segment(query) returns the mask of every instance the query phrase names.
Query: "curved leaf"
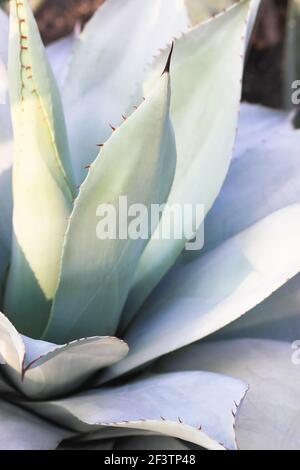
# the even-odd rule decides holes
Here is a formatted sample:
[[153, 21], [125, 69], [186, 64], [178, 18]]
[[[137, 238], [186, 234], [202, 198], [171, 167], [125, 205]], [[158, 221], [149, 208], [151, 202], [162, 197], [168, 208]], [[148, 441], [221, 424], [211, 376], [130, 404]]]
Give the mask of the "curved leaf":
[[127, 345], [122, 341], [112, 337], [96, 337], [83, 339], [61, 346], [20, 336], [5, 316], [0, 313], [0, 361], [3, 365], [2, 369], [17, 389], [30, 398], [45, 399], [65, 394], [77, 389], [98, 371], [124, 358], [128, 351]]
[[68, 437], [70, 433], [49, 423], [14, 405], [0, 399], [0, 450], [54, 450], [62, 440]]
[[2, 365], [9, 364], [10, 368], [17, 371], [21, 374], [25, 352], [25, 347], [21, 337], [17, 331], [14, 327], [4, 315], [0, 312], [0, 333], [1, 331], [0, 340], [0, 362]]
[[[243, 67], [243, 56], [246, 44], [247, 21], [256, 9], [258, 3], [246, 0], [211, 20], [191, 30], [175, 43], [174, 56], [171, 67], [172, 87], [171, 116], [175, 131], [178, 156], [177, 168], [174, 183], [167, 204], [189, 204], [193, 206], [200, 203], [203, 207], [205, 216], [210, 209], [222, 186], [230, 163], [235, 137], [238, 117]], [[186, 241], [185, 234], [170, 240], [159, 239], [155, 233], [141, 257], [135, 276], [134, 282], [124, 314], [122, 328], [126, 327], [146, 298], [174, 263], [184, 248]], [[165, 59], [163, 53], [150, 72], [147, 86], [157, 74], [161, 66], [160, 61]], [[188, 221], [186, 217], [185, 225], [195, 226], [195, 210]], [[166, 222], [163, 214], [160, 225]]]
[[[13, 142], [11, 122], [10, 117], [8, 96], [7, 89], [7, 72], [0, 56], [0, 286], [1, 286], [9, 261], [11, 247], [12, 225], [12, 202], [11, 171], [13, 155]], [[1, 102], [4, 98], [4, 103]]]
[[249, 338], [262, 338], [293, 342], [300, 337], [300, 275], [297, 275], [267, 299], [239, 319], [229, 325], [214, 336], [214, 339]]
[[208, 251], [227, 239], [235, 235], [274, 211], [286, 206], [300, 201], [300, 131], [293, 129], [289, 115], [284, 112], [270, 110], [262, 107], [250, 105], [242, 105], [235, 155], [225, 182], [220, 194], [205, 221], [205, 243], [204, 250]]
[[202, 372], [186, 372], [177, 374], [164, 374], [155, 376], [120, 387], [101, 389], [88, 392], [63, 400], [59, 400], [52, 402], [38, 402], [28, 404], [32, 409], [56, 421], [63, 423], [73, 429], [87, 432], [100, 427], [129, 428], [152, 431], [162, 434], [182, 439], [210, 449], [220, 450], [236, 448], [234, 429], [234, 414], [247, 390], [243, 382], [223, 376]]
[[77, 183], [80, 184], [85, 176], [84, 167], [92, 161], [97, 155], [96, 144], [105, 142], [110, 134], [109, 123], [117, 127], [122, 121], [121, 113], [125, 113], [131, 104], [137, 104], [131, 100], [137, 83], [144, 77], [144, 70], [154, 54], [158, 52], [159, 48], [164, 47], [176, 36], [187, 29], [189, 22], [183, 0], [109, 0], [102, 5], [88, 24], [80, 36], [74, 51], [65, 83], [64, 98], [64, 103], [70, 140], [73, 165]]
[[12, 257], [5, 299], [5, 310], [20, 331], [36, 337], [41, 334], [49, 313], [52, 299], [56, 289], [63, 239], [72, 205], [72, 186], [69, 165], [69, 151], [64, 129], [64, 121], [58, 91], [47, 62], [39, 34], [27, 0], [13, 1], [11, 3], [11, 15], [9, 77], [15, 144], [15, 154], [13, 174], [13, 198], [14, 202], [13, 221], [13, 238]]
[[9, 22], [8, 17], [0, 8], [0, 286], [2, 286], [3, 279], [9, 262], [9, 257], [11, 245], [12, 219], [12, 204], [11, 171], [13, 147], [12, 142], [12, 131], [9, 106], [8, 91], [8, 83], [6, 66], [7, 64], [8, 40], [8, 30]]
[[[96, 232], [98, 221], [96, 217], [99, 207], [106, 210], [107, 203], [115, 211], [114, 215], [119, 221], [119, 217], [126, 218], [124, 225], [128, 221], [127, 214], [119, 205], [121, 197], [125, 196], [129, 208], [136, 204], [145, 206], [149, 212], [150, 204], [160, 204], [166, 201], [173, 180], [176, 163], [176, 151], [172, 127], [169, 118], [169, 104], [170, 100], [169, 73], [164, 73], [155, 88], [135, 113], [130, 116], [105, 144], [96, 162], [92, 165], [87, 178], [82, 186], [71, 217], [66, 239], [62, 261], [61, 276], [45, 338], [59, 342], [96, 334], [114, 334], [118, 325], [120, 314], [131, 284], [133, 273], [141, 253], [147, 243], [147, 239], [133, 239], [126, 234], [122, 238], [117, 232], [110, 237], [99, 239]], [[120, 223], [113, 219], [110, 223], [116, 222], [116, 232]], [[147, 236], [151, 235], [151, 230], [147, 231]]]
[[211, 342], [193, 345], [171, 356], [165, 358], [157, 369], [164, 371], [197, 370], [203, 369], [232, 376], [243, 380], [249, 384], [249, 390], [240, 408], [236, 421], [236, 432], [238, 447], [242, 450], [298, 450], [300, 445], [300, 435], [299, 422], [300, 404], [299, 400], [300, 384], [299, 363], [297, 366], [292, 360], [294, 351], [289, 343], [261, 340], [244, 340]]
[[156, 358], [207, 336], [240, 317], [269, 296], [289, 279], [300, 271], [300, 253], [299, 248], [300, 226], [300, 204], [295, 204], [275, 212], [246, 230], [233, 237], [205, 255], [183, 266], [175, 267], [149, 299], [144, 308], [130, 327], [126, 336], [130, 349], [129, 356], [103, 374], [103, 380], [117, 376], [148, 362]]

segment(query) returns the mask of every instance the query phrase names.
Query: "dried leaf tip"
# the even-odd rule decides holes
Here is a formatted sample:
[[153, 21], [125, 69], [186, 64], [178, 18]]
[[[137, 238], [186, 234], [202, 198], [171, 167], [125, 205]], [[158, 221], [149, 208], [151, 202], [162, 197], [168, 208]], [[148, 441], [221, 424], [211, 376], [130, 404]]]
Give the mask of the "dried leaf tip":
[[167, 61], [166, 65], [162, 74], [162, 75], [166, 73], [169, 73], [170, 72], [170, 68], [172, 56], [174, 48], [174, 42], [173, 40], [171, 48]]

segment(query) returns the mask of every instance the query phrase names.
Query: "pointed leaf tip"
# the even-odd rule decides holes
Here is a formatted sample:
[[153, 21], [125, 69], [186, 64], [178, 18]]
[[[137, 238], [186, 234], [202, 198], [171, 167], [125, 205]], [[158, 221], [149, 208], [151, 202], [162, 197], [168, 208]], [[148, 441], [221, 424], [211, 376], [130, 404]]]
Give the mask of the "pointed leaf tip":
[[174, 40], [172, 43], [170, 52], [165, 66], [164, 70], [162, 74], [163, 76], [165, 73], [169, 73], [170, 71], [171, 60], [172, 58], [174, 47]]

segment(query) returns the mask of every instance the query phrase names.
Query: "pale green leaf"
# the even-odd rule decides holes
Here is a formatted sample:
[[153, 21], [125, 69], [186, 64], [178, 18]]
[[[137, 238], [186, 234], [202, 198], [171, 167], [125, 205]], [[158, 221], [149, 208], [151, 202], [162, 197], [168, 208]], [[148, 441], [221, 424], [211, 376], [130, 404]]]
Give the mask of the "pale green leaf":
[[57, 83], [61, 89], [66, 78], [69, 63], [70, 63], [73, 50], [74, 49], [77, 37], [77, 33], [75, 29], [71, 34], [50, 44], [46, 49], [48, 59], [57, 82]]
[[220, 450], [236, 448], [234, 426], [234, 414], [247, 390], [246, 385], [241, 381], [224, 376], [202, 372], [185, 372], [177, 374], [162, 374], [139, 380], [120, 387], [112, 387], [85, 392], [73, 397], [54, 401], [30, 403], [29, 406], [35, 411], [57, 422], [62, 423], [72, 429], [86, 432], [105, 427], [124, 429], [137, 429], [143, 431], [153, 431], [161, 434], [178, 438], [191, 442], [209, 449]]
[[115, 363], [125, 357], [128, 351], [128, 347], [124, 342], [113, 337], [92, 337], [79, 340], [60, 346], [42, 341], [20, 336], [13, 326], [4, 315], [0, 313], [0, 360], [3, 370], [17, 389], [30, 398], [41, 399], [48, 399], [68, 393], [77, 389], [101, 369]]
[[8, 36], [9, 22], [7, 14], [5, 13], [0, 9], [0, 60], [1, 58], [4, 63], [7, 63], [7, 59], [8, 41]]
[[41, 334], [49, 314], [52, 300], [56, 290], [63, 240], [72, 204], [72, 187], [69, 164], [69, 152], [65, 132], [64, 119], [56, 84], [49, 67], [34, 18], [26, 0], [11, 2], [9, 68], [9, 81], [15, 144], [15, 151], [13, 175], [13, 198], [14, 202], [13, 221], [13, 237], [12, 256], [5, 299], [5, 311], [22, 333], [37, 336]]
[[0, 399], [0, 450], [6, 451], [27, 450], [54, 450], [62, 440], [68, 437], [71, 433], [61, 428], [57, 427], [13, 404]]
[[81, 183], [85, 176], [84, 167], [92, 161], [97, 155], [96, 144], [105, 142], [110, 135], [111, 131], [109, 125], [118, 126], [122, 121], [121, 113], [125, 113], [130, 104], [135, 105], [132, 98], [137, 83], [143, 78], [146, 65], [152, 60], [152, 56], [158, 53], [159, 48], [164, 47], [183, 31], [187, 30], [189, 23], [185, 6], [184, 0], [109, 0], [102, 5], [85, 28], [76, 44], [65, 83], [64, 96], [64, 106], [66, 114], [71, 147], [72, 160], [77, 183]]
[[[149, 210], [151, 204], [160, 204], [166, 201], [173, 180], [176, 163], [176, 152], [173, 131], [169, 118], [170, 89], [168, 73], [164, 73], [148, 97], [141, 105], [122, 125], [105, 144], [98, 158], [92, 166], [86, 180], [82, 186], [71, 217], [63, 255], [60, 282], [45, 337], [56, 342], [61, 342], [84, 336], [114, 334], [118, 325], [120, 314], [131, 284], [134, 270], [148, 239], [121, 238], [118, 233], [111, 235], [116, 238], [99, 239], [96, 233], [97, 225], [101, 219], [96, 217], [97, 208], [109, 204], [116, 209], [117, 218], [125, 216], [119, 205], [119, 196], [126, 196], [128, 207], [141, 203]], [[151, 236], [151, 229], [146, 235]]]
[[17, 331], [14, 327], [4, 315], [0, 312], [0, 364], [9, 364], [11, 369], [15, 370], [21, 374], [22, 369], [22, 365], [25, 353], [25, 347], [21, 337]]
[[[256, 106], [243, 104], [241, 110], [241, 114], [234, 158], [227, 177], [220, 194], [205, 221], [205, 251], [209, 250], [253, 224], [274, 211], [286, 206], [300, 201], [300, 131], [293, 129], [290, 116], [285, 112], [271, 110]], [[188, 252], [185, 257], [190, 257]]]
[[6, 270], [8, 266], [11, 241], [11, 228], [12, 208], [11, 171], [13, 146], [12, 143], [12, 132], [10, 116], [8, 93], [7, 64], [8, 32], [8, 26], [9, 24], [8, 17], [0, 8], [0, 285], [1, 287]]
[[125, 359], [104, 373], [103, 380], [117, 376], [165, 354], [205, 337], [227, 325], [247, 312], [269, 296], [290, 278], [300, 271], [300, 253], [299, 248], [300, 226], [300, 204], [295, 204], [275, 212], [217, 247], [203, 256], [185, 265], [175, 267], [151, 296], [141, 312], [129, 328], [126, 338], [130, 347], [130, 353]]
[[[12, 130], [9, 109], [9, 103], [7, 89], [7, 73], [6, 68], [1, 59], [1, 54], [0, 57], [0, 286], [1, 286], [9, 261], [11, 244], [12, 222], [12, 203], [11, 172], [13, 152]], [[1, 103], [2, 98], [5, 102]]]
[[300, 332], [300, 275], [297, 275], [267, 299], [239, 319], [229, 325], [214, 336], [215, 339], [246, 338], [262, 338], [293, 342], [300, 337], [296, 332]]
[[[223, 184], [232, 155], [238, 118], [243, 67], [243, 56], [246, 45], [246, 36], [249, 32], [246, 21], [252, 17], [257, 8], [257, 3], [246, 0], [211, 20], [191, 30], [180, 39], [175, 42], [174, 55], [171, 68], [172, 86], [171, 119], [174, 125], [178, 155], [177, 171], [168, 202], [169, 205], [178, 204], [202, 204], [205, 215], [209, 211]], [[175, 239], [167, 240], [156, 237], [156, 232], [142, 255], [136, 272], [135, 279], [123, 317], [123, 330], [145, 299], [174, 263], [184, 248], [186, 240], [185, 233]], [[166, 60], [163, 53], [150, 72], [150, 76], [144, 88], [149, 86], [161, 67], [161, 61]], [[189, 224], [194, 227], [195, 210], [190, 219], [186, 218], [184, 227]], [[163, 214], [161, 225], [166, 222]]]
[[166, 372], [185, 370], [207, 370], [217, 373], [226, 374], [249, 383], [249, 390], [240, 408], [236, 421], [236, 434], [238, 447], [242, 450], [298, 450], [300, 446], [300, 432], [299, 425], [300, 403], [299, 399], [300, 385], [299, 363], [293, 362], [293, 356], [299, 359], [300, 354], [293, 349], [289, 343], [263, 340], [240, 340], [200, 343], [186, 348], [171, 356], [167, 356], [158, 366], [158, 370]]

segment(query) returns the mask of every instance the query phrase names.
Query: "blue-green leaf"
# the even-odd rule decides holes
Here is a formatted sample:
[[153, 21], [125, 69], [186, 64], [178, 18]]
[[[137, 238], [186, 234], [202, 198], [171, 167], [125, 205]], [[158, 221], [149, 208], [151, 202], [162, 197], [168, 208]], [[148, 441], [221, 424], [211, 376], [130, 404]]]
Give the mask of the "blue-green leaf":
[[244, 382], [222, 375], [212, 374], [204, 372], [184, 372], [176, 374], [161, 374], [129, 383], [123, 386], [98, 389], [82, 393], [76, 396], [55, 401], [30, 403], [30, 407], [37, 412], [78, 431], [95, 431], [102, 428], [137, 429], [141, 431], [150, 431], [179, 438], [213, 450], [236, 449], [235, 434], [234, 430], [235, 414], [247, 390], [247, 386]]
[[131, 350], [125, 359], [108, 370], [102, 380], [117, 376], [144, 364], [154, 359], [205, 337], [222, 328], [250, 310], [268, 297], [288, 280], [300, 271], [300, 252], [298, 248], [300, 233], [300, 204], [295, 204], [277, 211], [226, 241], [213, 250], [183, 266], [175, 266], [155, 291], [128, 330], [126, 337]]
[[71, 433], [64, 429], [56, 426], [30, 413], [18, 406], [1, 399], [0, 402], [0, 450], [6, 451], [27, 450], [54, 450], [62, 440], [69, 437]]
[[6, 376], [16, 388], [29, 398], [42, 399], [51, 398], [74, 391], [101, 369], [115, 363], [125, 357], [128, 351], [128, 346], [122, 341], [114, 337], [92, 337], [78, 340], [61, 346], [21, 336], [5, 316], [0, 313], [0, 363]]
[[[104, 146], [97, 159], [91, 167], [87, 178], [82, 186], [71, 217], [63, 255], [60, 280], [45, 338], [59, 343], [84, 336], [114, 334], [118, 325], [121, 312], [132, 281], [133, 274], [140, 256], [148, 240], [143, 238], [134, 239], [126, 234], [124, 238], [117, 233], [113, 237], [99, 239], [96, 232], [99, 221], [96, 216], [99, 208], [109, 203], [117, 218], [126, 216], [122, 226], [126, 227], [127, 215], [119, 206], [120, 198], [125, 196], [128, 208], [136, 204], [145, 206], [149, 214], [150, 204], [161, 204], [167, 199], [173, 179], [176, 165], [176, 150], [172, 126], [169, 117], [170, 92], [169, 73], [164, 73], [145, 101], [139, 107], [114, 133]], [[151, 235], [151, 230], [147, 230], [147, 237]]]
[[[171, 67], [172, 87], [171, 116], [175, 131], [178, 156], [177, 168], [173, 186], [167, 204], [189, 204], [193, 206], [201, 203], [205, 216], [211, 208], [223, 184], [230, 162], [233, 151], [240, 103], [241, 81], [243, 71], [244, 55], [248, 35], [251, 28], [253, 16], [257, 9], [257, 1], [244, 0], [224, 13], [205, 23], [192, 29], [175, 42], [174, 55]], [[136, 272], [133, 286], [124, 312], [122, 328], [126, 327], [146, 298], [174, 263], [184, 248], [186, 241], [185, 232], [180, 238], [164, 240], [154, 235], [143, 253]], [[161, 62], [166, 59], [163, 53], [151, 69], [144, 88], [149, 87], [161, 69]], [[190, 217], [190, 226], [196, 226], [195, 211]], [[161, 225], [166, 222], [163, 214]], [[247, 25], [249, 19], [251, 26]]]
[[249, 384], [249, 389], [241, 406], [236, 421], [236, 432], [237, 444], [240, 450], [298, 450], [300, 442], [299, 418], [300, 408], [299, 396], [300, 384], [299, 365], [300, 351], [292, 348], [290, 343], [277, 341], [238, 339], [238, 340], [197, 343], [163, 359], [157, 366], [158, 371], [165, 372], [170, 372], [190, 370], [206, 370], [216, 373], [225, 374], [243, 380]]
[[71, 147], [72, 161], [76, 178], [77, 184], [81, 183], [85, 176], [84, 167], [92, 161], [97, 155], [96, 144], [105, 142], [110, 135], [109, 123], [116, 127], [122, 122], [122, 116], [130, 105], [137, 104], [131, 99], [137, 85], [144, 76], [146, 66], [158, 52], [159, 48], [165, 47], [176, 37], [180, 35], [182, 31], [186, 31], [190, 23], [187, 14], [184, 0], [109, 0], [102, 5], [84, 29], [75, 46], [65, 83], [63, 96]]

